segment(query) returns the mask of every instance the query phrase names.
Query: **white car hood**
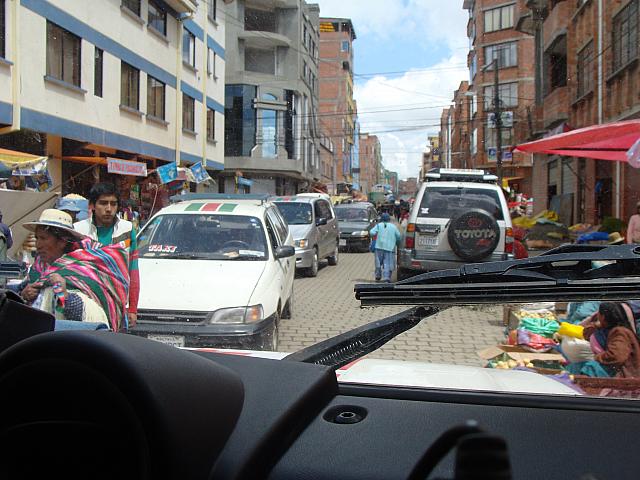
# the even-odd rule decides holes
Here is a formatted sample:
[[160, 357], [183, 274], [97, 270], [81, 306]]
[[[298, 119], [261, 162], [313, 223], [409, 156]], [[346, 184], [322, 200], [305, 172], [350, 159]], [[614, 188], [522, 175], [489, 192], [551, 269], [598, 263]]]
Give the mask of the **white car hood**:
[[138, 309], [198, 311], [213, 311], [220, 308], [246, 306], [265, 267], [265, 261], [228, 261], [206, 260], [163, 259], [139, 258], [140, 286]]
[[[349, 383], [407, 387], [482, 391], [493, 392], [579, 396], [580, 392], [552, 378], [530, 371], [504, 370], [449, 364], [438, 364], [414, 361], [383, 360], [364, 358], [355, 361], [337, 370], [336, 375], [339, 383]], [[194, 349], [213, 352], [265, 358], [279, 360], [288, 355], [287, 353], [223, 349]]]

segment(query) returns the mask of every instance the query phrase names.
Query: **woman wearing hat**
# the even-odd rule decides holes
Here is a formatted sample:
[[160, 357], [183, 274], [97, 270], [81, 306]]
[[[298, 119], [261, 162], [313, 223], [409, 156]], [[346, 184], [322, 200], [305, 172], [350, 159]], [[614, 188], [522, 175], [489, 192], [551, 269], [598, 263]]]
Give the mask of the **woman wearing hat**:
[[640, 243], [640, 200], [636, 205], [636, 214], [632, 215], [629, 220], [628, 224], [627, 237], [627, 244], [636, 244]]
[[96, 244], [74, 230], [71, 217], [65, 212], [55, 209], [48, 209], [43, 211], [38, 221], [26, 223], [22, 226], [36, 234], [36, 259], [29, 273], [29, 282], [21, 292], [24, 299], [35, 307], [53, 314], [59, 319], [104, 323], [114, 330], [119, 329], [124, 310], [123, 299], [127, 298], [129, 281], [127, 265], [127, 254], [124, 248], [117, 245], [106, 247]]

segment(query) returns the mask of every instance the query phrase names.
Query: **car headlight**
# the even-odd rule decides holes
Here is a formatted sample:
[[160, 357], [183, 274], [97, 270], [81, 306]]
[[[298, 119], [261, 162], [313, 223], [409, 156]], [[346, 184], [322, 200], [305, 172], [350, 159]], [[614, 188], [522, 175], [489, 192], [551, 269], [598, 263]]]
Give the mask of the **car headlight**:
[[369, 232], [365, 230], [361, 231], [356, 231], [351, 234], [353, 236], [365, 237], [369, 235]]
[[214, 311], [210, 316], [209, 321], [210, 324], [231, 324], [254, 323], [263, 319], [263, 309], [262, 305], [254, 305], [256, 306], [225, 308]]
[[295, 247], [301, 248], [303, 249], [307, 247], [308, 245], [308, 240], [306, 239], [301, 239], [299, 240], [295, 240]]

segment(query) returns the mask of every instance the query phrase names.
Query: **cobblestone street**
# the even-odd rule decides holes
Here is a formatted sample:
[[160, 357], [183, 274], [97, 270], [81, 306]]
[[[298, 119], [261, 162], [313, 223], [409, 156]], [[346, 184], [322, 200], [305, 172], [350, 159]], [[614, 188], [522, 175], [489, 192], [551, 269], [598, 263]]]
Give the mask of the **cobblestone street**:
[[[294, 284], [295, 300], [293, 319], [281, 321], [279, 351], [291, 352], [364, 324], [399, 312], [409, 307], [378, 307], [361, 309], [352, 289], [355, 284], [373, 281], [373, 255], [369, 253], [342, 253], [337, 267], [323, 265], [316, 278], [297, 277]], [[375, 358], [427, 361], [437, 363], [450, 363], [470, 365], [482, 365], [476, 351], [501, 342], [504, 338], [504, 328], [502, 324], [502, 307], [480, 306], [476, 307], [454, 307], [422, 322], [419, 326], [400, 335], [369, 356]]]

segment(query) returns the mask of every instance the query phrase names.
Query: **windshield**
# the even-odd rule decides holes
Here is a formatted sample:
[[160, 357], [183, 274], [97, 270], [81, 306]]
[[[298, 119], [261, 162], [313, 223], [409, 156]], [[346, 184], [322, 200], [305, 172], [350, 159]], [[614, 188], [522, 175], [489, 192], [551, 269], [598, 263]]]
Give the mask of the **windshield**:
[[[281, 357], [410, 308], [416, 299], [403, 297], [397, 304], [363, 308], [354, 286], [369, 283], [384, 288], [425, 273], [462, 272], [458, 277], [473, 285], [472, 275], [490, 264], [537, 258], [560, 246], [640, 245], [640, 151], [639, 0], [593, 1], [401, 0], [114, 0], [108, 1], [0, 0], [0, 259], [27, 263], [30, 272], [2, 267], [0, 279], [29, 303], [61, 317], [38, 280], [49, 264], [74, 266], [65, 273], [87, 303], [74, 310], [78, 320], [107, 316], [111, 329], [179, 347], [241, 349]], [[617, 272], [608, 259], [594, 260], [589, 298], [524, 299], [514, 304], [491, 287], [509, 275], [498, 274], [478, 286], [477, 304], [457, 305], [430, 317], [341, 370], [338, 381], [414, 387], [640, 398], [640, 311], [630, 290], [599, 312]], [[556, 293], [576, 274], [569, 270], [565, 279], [546, 278], [549, 295]], [[447, 286], [435, 297], [455, 300], [458, 294]], [[532, 282], [543, 278], [536, 272], [519, 273]]]
[[304, 225], [312, 223], [312, 213], [311, 204], [307, 203], [289, 202], [275, 202], [278, 208], [289, 225]]
[[229, 260], [241, 259], [239, 260], [265, 259], [267, 255], [265, 236], [260, 220], [256, 217], [221, 215], [193, 215], [167, 214], [155, 217], [141, 231], [138, 238], [140, 258], [183, 258]]
[[478, 188], [458, 187], [432, 187], [430, 186], [426, 189], [419, 207], [418, 214], [419, 217], [448, 219], [456, 217], [472, 208], [482, 209], [489, 213], [497, 220], [504, 220], [503, 209], [500, 200], [499, 193], [495, 190]]
[[335, 208], [336, 216], [340, 222], [369, 222], [369, 215], [368, 210], [360, 208]]

